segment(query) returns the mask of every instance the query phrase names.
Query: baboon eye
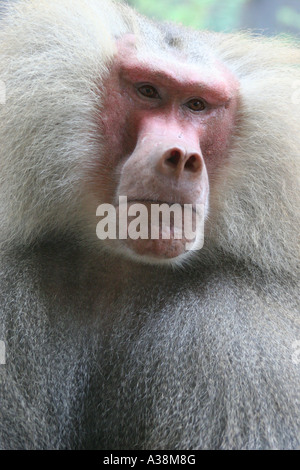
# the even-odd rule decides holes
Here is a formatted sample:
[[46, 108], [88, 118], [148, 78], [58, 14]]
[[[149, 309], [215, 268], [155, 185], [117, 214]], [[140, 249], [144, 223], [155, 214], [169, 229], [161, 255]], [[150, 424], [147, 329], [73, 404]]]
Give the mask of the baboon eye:
[[186, 106], [190, 109], [197, 112], [202, 111], [205, 109], [206, 109], [206, 104], [203, 100], [196, 98], [197, 99], [193, 99], [187, 102]]
[[139, 93], [144, 96], [151, 99], [155, 99], [160, 98], [158, 91], [153, 86], [149, 85], [143, 85], [138, 88]]

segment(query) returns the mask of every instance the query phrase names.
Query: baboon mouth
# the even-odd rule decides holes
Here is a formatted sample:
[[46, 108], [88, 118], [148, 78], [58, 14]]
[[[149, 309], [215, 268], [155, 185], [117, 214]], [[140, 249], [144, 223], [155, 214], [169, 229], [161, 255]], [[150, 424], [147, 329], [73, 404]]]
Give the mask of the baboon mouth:
[[116, 207], [117, 239], [125, 246], [138, 255], [143, 256], [162, 259], [175, 258], [194, 248], [196, 243], [199, 238], [199, 233], [202, 233], [202, 224], [199, 224], [199, 214], [192, 205], [187, 209], [185, 204], [167, 202], [162, 200], [146, 199], [136, 200], [138, 199], [122, 200], [120, 197], [121, 201]]
[[[175, 205], [175, 206], [179, 207], [180, 206], [183, 210], [185, 206], [190, 206], [193, 212], [198, 213], [194, 204], [186, 202], [184, 203], [176, 201], [171, 201], [156, 199], [128, 199], [127, 202], [128, 205], [139, 204], [147, 206], [145, 207], [158, 206], [166, 205], [170, 208]], [[117, 204], [118, 207], [121, 204]]]

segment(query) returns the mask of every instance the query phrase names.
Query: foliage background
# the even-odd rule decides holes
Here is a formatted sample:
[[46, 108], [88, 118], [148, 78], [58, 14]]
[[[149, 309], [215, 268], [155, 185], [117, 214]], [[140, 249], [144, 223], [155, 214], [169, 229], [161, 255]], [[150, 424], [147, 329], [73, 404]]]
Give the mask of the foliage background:
[[170, 20], [200, 29], [209, 29], [217, 31], [234, 31], [238, 29], [252, 29], [267, 35], [285, 33], [299, 37], [300, 33], [300, 0], [185, 0], [127, 0], [127, 2], [133, 6], [139, 11], [150, 17], [165, 20]]

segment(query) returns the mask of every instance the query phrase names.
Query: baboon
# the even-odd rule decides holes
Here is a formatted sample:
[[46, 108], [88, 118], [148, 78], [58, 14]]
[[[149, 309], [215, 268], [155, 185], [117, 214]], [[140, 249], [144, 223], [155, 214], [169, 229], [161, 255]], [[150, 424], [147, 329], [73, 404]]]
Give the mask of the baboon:
[[[299, 173], [300, 117], [299, 112], [300, 48], [289, 40], [255, 36], [248, 33], [226, 34], [196, 31], [181, 26], [149, 21], [124, 4], [104, 0], [19, 0], [5, 9], [0, 28], [0, 74], [2, 97], [0, 108], [0, 262], [0, 339], [5, 347], [5, 364], [0, 364], [0, 446], [4, 449], [183, 449], [294, 449], [300, 446], [300, 367], [297, 348], [300, 338], [299, 303]], [[187, 236], [176, 237], [175, 222], [170, 219], [170, 238], [164, 238], [164, 222], [159, 223], [159, 239], [130, 238], [125, 225], [126, 236], [100, 240], [96, 232], [99, 205], [110, 204], [120, 214], [119, 197], [127, 197], [127, 215], [135, 202], [149, 209], [154, 204], [191, 206], [194, 226], [199, 205], [203, 209], [204, 241], [202, 249], [192, 237], [192, 249], [186, 250]]]

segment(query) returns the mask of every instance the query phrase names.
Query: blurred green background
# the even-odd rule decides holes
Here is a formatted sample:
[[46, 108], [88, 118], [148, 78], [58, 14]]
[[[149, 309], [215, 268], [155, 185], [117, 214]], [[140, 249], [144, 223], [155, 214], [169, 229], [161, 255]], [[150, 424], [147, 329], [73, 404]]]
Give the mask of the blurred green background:
[[200, 29], [208, 29], [216, 31], [223, 31], [227, 32], [242, 29], [250, 29], [268, 35], [284, 33], [299, 36], [300, 32], [300, 0], [157, 0], [127, 0], [127, 3], [133, 6], [142, 13], [152, 18], [170, 20]]

